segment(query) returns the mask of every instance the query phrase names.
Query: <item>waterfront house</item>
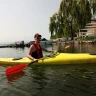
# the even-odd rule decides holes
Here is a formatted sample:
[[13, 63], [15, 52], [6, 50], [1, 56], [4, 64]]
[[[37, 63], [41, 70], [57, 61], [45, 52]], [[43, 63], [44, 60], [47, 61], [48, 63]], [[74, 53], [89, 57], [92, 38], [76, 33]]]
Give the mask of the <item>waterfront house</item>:
[[86, 24], [85, 28], [84, 29], [80, 29], [80, 31], [76, 34], [78, 38], [79, 37], [83, 39], [86, 37], [92, 37], [90, 36], [96, 37], [96, 19], [92, 19], [91, 22], [91, 23]]

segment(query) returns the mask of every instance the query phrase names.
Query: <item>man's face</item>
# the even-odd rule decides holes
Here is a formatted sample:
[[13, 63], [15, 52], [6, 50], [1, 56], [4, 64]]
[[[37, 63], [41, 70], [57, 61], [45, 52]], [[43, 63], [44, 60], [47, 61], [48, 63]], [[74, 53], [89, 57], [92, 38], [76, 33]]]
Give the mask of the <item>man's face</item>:
[[36, 42], [38, 42], [39, 43], [41, 39], [41, 38], [42, 37], [39, 36], [35, 37]]

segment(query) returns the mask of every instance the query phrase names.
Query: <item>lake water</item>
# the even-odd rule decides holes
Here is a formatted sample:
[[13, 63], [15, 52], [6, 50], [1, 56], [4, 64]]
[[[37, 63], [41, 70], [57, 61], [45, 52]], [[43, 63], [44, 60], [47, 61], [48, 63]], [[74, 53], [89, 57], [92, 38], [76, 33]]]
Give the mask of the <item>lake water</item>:
[[[96, 65], [94, 64], [88, 64], [82, 65], [77, 64], [79, 65], [69, 65], [51, 66], [30, 66], [26, 67], [23, 71], [15, 75], [8, 77], [5, 76], [5, 71], [8, 66], [1, 65], [0, 68], [0, 96], [96, 96]], [[23, 48], [0, 48], [0, 57], [15, 57], [13, 58], [25, 57], [27, 53], [29, 48], [27, 47]], [[67, 49], [63, 51], [59, 51], [61, 52], [76, 53], [82, 53], [80, 52], [87, 53], [95, 53], [96, 49], [96, 45], [87, 44], [81, 45], [76, 44], [74, 45], [70, 45], [70, 48]], [[59, 50], [64, 47], [64, 44], [60, 45], [54, 45], [53, 47], [51, 46], [43, 46], [49, 49], [55, 49]], [[44, 53], [44, 55], [48, 54], [50, 53]]]

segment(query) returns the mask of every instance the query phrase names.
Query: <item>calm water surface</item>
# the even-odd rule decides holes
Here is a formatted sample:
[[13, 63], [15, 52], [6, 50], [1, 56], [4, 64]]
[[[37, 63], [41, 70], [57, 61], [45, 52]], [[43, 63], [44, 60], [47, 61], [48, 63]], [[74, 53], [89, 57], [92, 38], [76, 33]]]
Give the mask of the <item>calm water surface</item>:
[[[5, 75], [5, 71], [8, 66], [1, 65], [0, 68], [0, 96], [96, 96], [96, 65], [94, 64], [88, 64], [82, 65], [77, 64], [79, 65], [69, 65], [51, 66], [33, 66], [27, 67], [21, 72], [17, 74], [13, 75], [9, 76], [11, 77], [6, 77]], [[20, 48], [0, 48], [0, 57], [15, 57], [13, 58], [21, 57], [25, 57], [27, 53], [29, 48], [26, 47], [22, 49]], [[66, 50], [62, 51], [59, 52], [77, 53], [82, 53], [80, 52], [87, 53], [95, 53], [96, 49], [96, 45], [87, 44], [81, 45], [76, 45], [78, 44], [69, 46], [71, 47]], [[55, 49], [59, 50], [64, 47], [64, 44], [60, 45], [54, 45], [53, 47], [51, 46], [45, 46], [46, 48], [51, 49]], [[48, 53], [44, 53], [45, 56]]]

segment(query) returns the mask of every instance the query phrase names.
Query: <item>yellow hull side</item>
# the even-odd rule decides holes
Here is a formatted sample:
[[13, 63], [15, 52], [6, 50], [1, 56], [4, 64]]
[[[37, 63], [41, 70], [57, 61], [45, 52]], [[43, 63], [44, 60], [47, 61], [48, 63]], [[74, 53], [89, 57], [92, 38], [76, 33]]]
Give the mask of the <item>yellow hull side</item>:
[[[50, 57], [46, 57], [41, 60], [38, 61], [38, 63], [34, 63], [34, 65], [59, 65], [62, 64], [60, 65], [67, 64], [85, 64], [92, 63], [96, 63], [96, 55], [92, 55], [85, 53], [59, 53], [55, 55]], [[23, 58], [19, 60], [12, 60], [15, 58], [0, 58], [0, 64], [7, 64], [8, 66], [8, 64], [12, 65], [23, 64], [28, 64], [32, 62], [33, 62], [33, 61], [26, 57]]]

